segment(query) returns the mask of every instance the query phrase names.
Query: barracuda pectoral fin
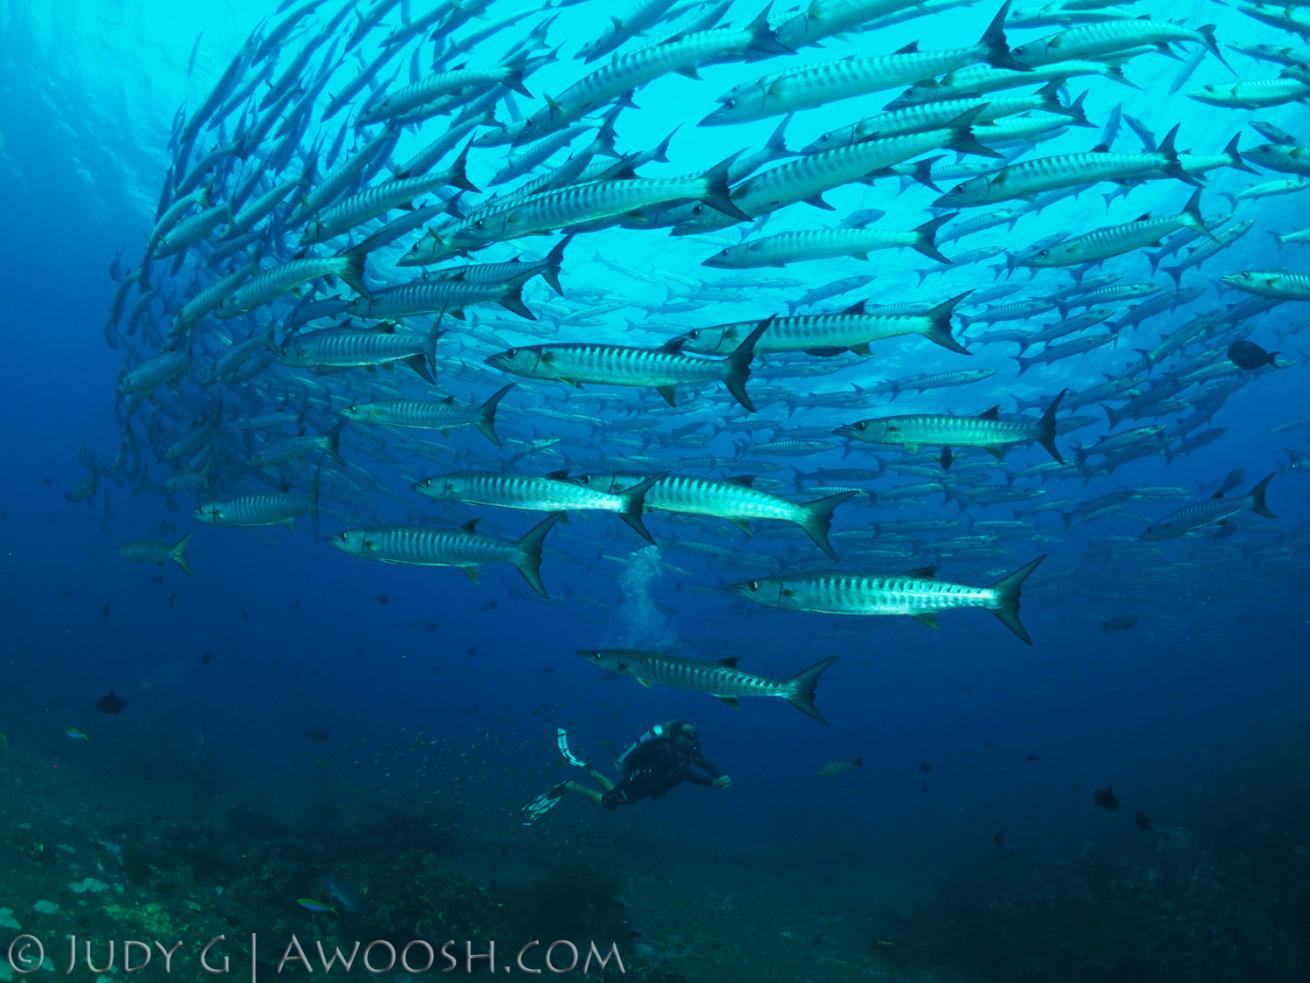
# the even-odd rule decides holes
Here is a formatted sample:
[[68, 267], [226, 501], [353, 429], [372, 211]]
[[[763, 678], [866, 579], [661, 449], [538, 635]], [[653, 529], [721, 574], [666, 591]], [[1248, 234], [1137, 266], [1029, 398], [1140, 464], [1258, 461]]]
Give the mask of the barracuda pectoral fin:
[[1003, 460], [1007, 447], [1003, 446], [991, 446], [983, 448], [998, 461]]
[[479, 582], [479, 573], [477, 567], [461, 567], [461, 572], [471, 581], [475, 584]]
[[911, 618], [932, 629], [937, 630], [939, 627], [935, 614], [931, 613], [911, 614]]
[[733, 709], [740, 709], [740, 705], [737, 698], [729, 696], [719, 696], [715, 698]]
[[739, 530], [747, 536], [753, 536], [753, 531], [750, 525], [746, 520], [737, 518], [730, 518], [727, 520], [739, 529]]
[[856, 349], [849, 349], [845, 347], [818, 347], [804, 349], [805, 354], [817, 357], [837, 357], [849, 351], [853, 351]]
[[641, 685], [646, 688], [650, 688], [650, 683], [641, 677], [637, 676], [632, 678]]

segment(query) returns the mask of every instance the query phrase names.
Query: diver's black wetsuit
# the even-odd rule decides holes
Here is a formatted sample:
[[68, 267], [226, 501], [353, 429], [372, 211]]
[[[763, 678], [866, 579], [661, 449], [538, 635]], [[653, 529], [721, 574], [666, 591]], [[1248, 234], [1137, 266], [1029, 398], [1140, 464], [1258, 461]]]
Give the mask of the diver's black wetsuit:
[[622, 765], [624, 771], [623, 778], [602, 796], [602, 805], [611, 809], [646, 798], [658, 798], [683, 781], [708, 787], [724, 773], [705, 758], [698, 742], [687, 742], [669, 734], [644, 739], [625, 755]]

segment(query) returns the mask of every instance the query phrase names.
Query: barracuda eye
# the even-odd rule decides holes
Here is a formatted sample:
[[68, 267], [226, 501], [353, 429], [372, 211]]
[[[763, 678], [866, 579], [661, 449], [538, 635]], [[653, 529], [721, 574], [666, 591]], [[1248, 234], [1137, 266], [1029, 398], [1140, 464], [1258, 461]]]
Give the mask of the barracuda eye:
[[518, 350], [517, 348], [511, 348], [505, 353], [506, 357], [512, 359], [516, 357]]
[[752, 580], [747, 585], [749, 589], [753, 592], [757, 592], [760, 588], [760, 583], [756, 580]]
[[859, 421], [852, 426], [858, 431], [863, 431], [867, 429], [867, 423], [864, 421]]
[[724, 106], [729, 109], [735, 108], [737, 101], [733, 98], [729, 98], [724, 101]]
[[484, 220], [478, 218], [474, 223], [474, 227], [481, 230], [484, 226]]
[[950, 193], [953, 194], [958, 194], [963, 193], [964, 189], [964, 184], [962, 183], [955, 186]]
[[725, 257], [729, 255], [729, 248], [725, 248], [720, 251], [719, 255]]
[[1039, 252], [1038, 257], [1045, 257], [1050, 255], [1050, 249], [1044, 249]]
[[687, 337], [691, 339], [695, 339], [699, 337], [700, 333], [700, 329], [693, 329], [689, 331]]

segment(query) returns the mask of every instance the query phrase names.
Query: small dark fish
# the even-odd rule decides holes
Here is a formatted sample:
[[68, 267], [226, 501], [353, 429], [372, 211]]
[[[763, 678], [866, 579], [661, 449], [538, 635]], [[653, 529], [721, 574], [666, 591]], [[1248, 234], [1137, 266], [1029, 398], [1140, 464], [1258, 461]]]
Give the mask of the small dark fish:
[[493, 600], [487, 602], [480, 606], [479, 611], [488, 611], [496, 609], [499, 605], [498, 600]]
[[322, 742], [330, 741], [331, 737], [330, 731], [323, 729], [312, 729], [305, 732], [305, 737], [311, 740]]
[[203, 655], [201, 661], [201, 666], [206, 666], [210, 664], [212, 660], [213, 656], [212, 651], [206, 651]]
[[1136, 615], [1115, 615], [1102, 620], [1101, 625], [1101, 631], [1104, 633], [1110, 633], [1130, 630], [1134, 627], [1138, 620]]
[[293, 610], [298, 610], [301, 605], [301, 600], [299, 597], [295, 597], [290, 604], [290, 608]]
[[110, 603], [104, 602], [101, 606], [101, 616], [103, 620], [109, 618], [112, 610]]
[[248, 623], [249, 621], [249, 614], [248, 609], [244, 608], [241, 609], [242, 621]]
[[120, 714], [127, 704], [111, 689], [108, 693], [99, 700], [95, 705], [95, 709], [100, 712], [110, 715], [116, 715]]
[[424, 622], [423, 627], [425, 631], [430, 632], [434, 631], [440, 628], [442, 623], [439, 621], [433, 621], [431, 622]]
[[388, 595], [382, 594], [377, 595], [377, 600], [379, 604], [386, 605], [390, 603], [390, 599]]
[[1004, 844], [1004, 827], [999, 827], [993, 835], [993, 841], [997, 849], [1001, 849]]
[[1145, 832], [1153, 832], [1154, 828], [1153, 823], [1149, 816], [1143, 812], [1138, 811], [1135, 816], [1135, 822], [1140, 831]]
[[929, 761], [920, 761], [917, 768], [923, 773], [928, 774], [932, 773], [934, 769], [933, 763]]
[[1028, 764], [1034, 764], [1040, 761], [1040, 755], [1036, 753], [1030, 753], [1024, 757], [1023, 761]]
[[1112, 785], [1107, 785], [1104, 789], [1096, 790], [1094, 794], [1094, 805], [1108, 811], [1116, 811], [1121, 807]]
[[167, 605], [170, 609], [175, 608], [177, 597], [177, 592], [171, 592], [167, 599]]
[[1241, 340], [1230, 345], [1227, 351], [1228, 359], [1239, 367], [1246, 370], [1253, 370], [1268, 365], [1277, 367], [1276, 358], [1278, 352], [1268, 352], [1256, 343], [1246, 340]]

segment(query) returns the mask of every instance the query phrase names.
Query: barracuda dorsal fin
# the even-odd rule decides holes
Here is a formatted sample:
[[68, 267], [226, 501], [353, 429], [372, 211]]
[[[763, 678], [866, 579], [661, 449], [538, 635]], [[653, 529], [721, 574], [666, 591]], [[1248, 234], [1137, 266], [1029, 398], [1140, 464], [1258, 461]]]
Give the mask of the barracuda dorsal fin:
[[731, 668], [736, 668], [740, 658], [736, 656], [731, 657], [724, 657], [716, 660], [719, 665]]
[[896, 51], [895, 54], [904, 54], [917, 52], [919, 49], [917, 39], [916, 41], [912, 41]]
[[453, 395], [447, 395], [441, 402], [447, 405], [452, 405], [455, 403], [455, 399]]
[[476, 532], [476, 528], [479, 522], [479, 517], [474, 517], [459, 526], [464, 531], [472, 533]]
[[754, 475], [738, 475], [724, 479], [729, 483], [745, 487], [752, 487], [755, 479]]
[[978, 419], [995, 420], [999, 420], [999, 404], [991, 407], [978, 415]]
[[568, 480], [570, 475], [569, 471], [566, 469], [549, 472], [544, 476], [553, 480]]
[[1222, 500], [1224, 497], [1224, 491], [1221, 489], [1215, 492], [1212, 496], [1212, 500]]
[[716, 698], [726, 705], [734, 709], [740, 709], [737, 698], [729, 696], [721, 696]]
[[474, 584], [479, 583], [479, 575], [477, 567], [469, 566], [459, 568]]
[[939, 627], [935, 614], [931, 613], [912, 614], [911, 616], [917, 621], [934, 630], [938, 629]]
[[862, 299], [840, 312], [843, 314], [866, 314], [866, 300]]
[[909, 576], [925, 579], [936, 579], [938, 569], [934, 566], [926, 566], [909, 570]]

